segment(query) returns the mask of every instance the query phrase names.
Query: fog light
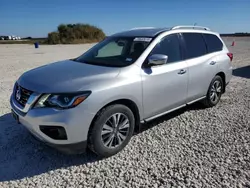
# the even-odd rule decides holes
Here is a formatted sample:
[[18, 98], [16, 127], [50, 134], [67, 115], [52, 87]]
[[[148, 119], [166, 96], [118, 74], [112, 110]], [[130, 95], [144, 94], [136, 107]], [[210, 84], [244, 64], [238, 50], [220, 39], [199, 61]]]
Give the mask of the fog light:
[[66, 132], [64, 128], [59, 126], [45, 126], [41, 125], [39, 126], [41, 131], [42, 132], [49, 137], [56, 140], [67, 140], [67, 136]]

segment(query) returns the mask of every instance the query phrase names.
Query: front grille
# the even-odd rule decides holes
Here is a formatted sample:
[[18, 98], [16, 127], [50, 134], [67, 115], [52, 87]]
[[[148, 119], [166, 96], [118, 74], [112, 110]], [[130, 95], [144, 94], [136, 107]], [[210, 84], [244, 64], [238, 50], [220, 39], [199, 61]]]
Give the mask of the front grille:
[[15, 98], [18, 103], [22, 106], [25, 107], [26, 104], [30, 96], [33, 92], [24, 88], [17, 84], [16, 83], [15, 94]]

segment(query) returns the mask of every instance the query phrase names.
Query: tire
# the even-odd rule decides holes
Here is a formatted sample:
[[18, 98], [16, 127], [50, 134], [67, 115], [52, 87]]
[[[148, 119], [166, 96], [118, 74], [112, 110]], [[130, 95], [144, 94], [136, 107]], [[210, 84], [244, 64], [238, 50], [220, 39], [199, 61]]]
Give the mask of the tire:
[[220, 100], [222, 93], [223, 93], [224, 83], [221, 77], [217, 75], [216, 75], [211, 82], [207, 92], [206, 98], [203, 101], [204, 106], [210, 108], [208, 107], [212, 107], [216, 105], [217, 105]]
[[[89, 132], [88, 145], [89, 148], [100, 157], [109, 157], [119, 152], [127, 145], [131, 138], [133, 134], [135, 125], [135, 120], [133, 112], [127, 107], [123, 105], [119, 104], [115, 104], [104, 108], [99, 112], [91, 127]], [[118, 120], [118, 123], [115, 123], [115, 119]]]

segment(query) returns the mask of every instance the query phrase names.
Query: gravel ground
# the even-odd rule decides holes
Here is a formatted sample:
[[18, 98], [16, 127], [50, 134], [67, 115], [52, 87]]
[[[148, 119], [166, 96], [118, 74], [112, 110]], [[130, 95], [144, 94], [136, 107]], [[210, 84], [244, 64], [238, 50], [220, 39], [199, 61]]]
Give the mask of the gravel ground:
[[[25, 45], [0, 45], [0, 138], [0, 187], [217, 187], [250, 187], [250, 57], [250, 39], [236, 39], [236, 46], [230, 49], [234, 54], [234, 76], [227, 88], [227, 92], [223, 96], [221, 101], [216, 107], [208, 109], [202, 109], [200, 105], [196, 104], [160, 118], [145, 125], [142, 132], [134, 136], [128, 146], [120, 153], [112, 157], [100, 160], [93, 154], [89, 152], [83, 155], [72, 156], [64, 155], [35, 140], [24, 127], [15, 123], [10, 114], [9, 99], [13, 84], [20, 74], [27, 70], [52, 61], [75, 57], [92, 45], [72, 45], [42, 46], [38, 49], [33, 49], [33, 46]], [[232, 39], [224, 39], [229, 45]]]

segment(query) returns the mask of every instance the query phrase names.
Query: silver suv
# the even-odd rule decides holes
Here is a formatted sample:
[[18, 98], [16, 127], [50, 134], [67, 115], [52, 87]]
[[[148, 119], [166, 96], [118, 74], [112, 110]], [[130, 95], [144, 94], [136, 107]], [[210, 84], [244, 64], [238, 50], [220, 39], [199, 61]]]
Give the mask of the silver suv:
[[136, 28], [110, 36], [105, 39], [77, 58], [53, 63], [31, 70], [23, 74], [15, 83], [10, 102], [14, 118], [28, 129], [38, 139], [62, 151], [70, 153], [79, 153], [84, 152], [87, 146], [99, 156], [106, 157], [116, 154], [127, 145], [135, 130], [145, 122], [153, 119], [197, 101], [202, 101], [206, 107], [211, 107], [217, 104], [232, 76], [232, 69], [231, 62], [234, 56], [228, 50], [218, 34], [205, 27], [195, 26], [178, 26], [171, 28]]

